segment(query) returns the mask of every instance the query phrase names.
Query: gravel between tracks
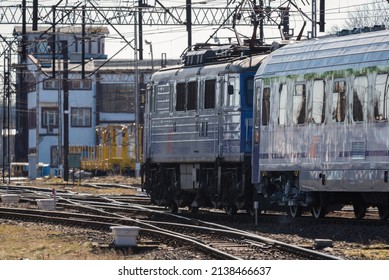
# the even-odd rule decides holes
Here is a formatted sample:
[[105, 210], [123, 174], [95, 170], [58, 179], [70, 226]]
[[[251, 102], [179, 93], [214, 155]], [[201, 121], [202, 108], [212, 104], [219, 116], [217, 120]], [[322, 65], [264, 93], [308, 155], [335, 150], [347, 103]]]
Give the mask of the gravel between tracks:
[[[138, 248], [134, 250], [116, 250], [109, 246], [113, 239], [111, 232], [101, 232], [93, 230], [75, 228], [63, 226], [41, 224], [37, 225], [32, 223], [15, 221], [0, 220], [0, 259], [129, 259], [148, 259], [171, 260], [204, 259], [208, 258], [200, 253], [194, 253], [186, 247], [173, 248], [168, 245], [154, 243], [146, 239], [140, 239]], [[316, 224], [309, 225], [286, 218], [282, 223], [259, 223], [256, 228], [253, 223], [238, 222], [228, 225], [240, 229], [254, 232], [286, 243], [295, 244], [309, 248], [313, 247], [315, 239], [329, 239], [333, 241], [333, 246], [321, 249], [325, 252], [345, 259], [382, 260], [389, 260], [389, 226], [365, 226], [355, 225], [347, 226], [340, 224]], [[71, 238], [82, 253], [71, 252], [61, 255], [54, 253], [58, 249], [42, 248], [40, 254], [28, 254], [25, 248], [12, 248], [13, 252], [8, 252], [5, 243], [10, 242], [3, 230], [8, 226], [13, 226], [14, 234], [27, 227], [29, 231], [23, 232], [25, 239], [27, 232], [35, 243], [46, 242], [47, 237], [56, 233], [56, 242], [62, 246], [61, 237], [65, 244]], [[113, 177], [109, 179], [100, 177], [97, 181], [107, 183], [112, 182], [121, 184], [137, 185], [139, 181], [126, 177]], [[97, 179], [90, 179], [89, 182], [96, 182]], [[6, 207], [4, 203], [0, 203], [0, 207]], [[44, 232], [48, 235], [40, 235], [39, 232]]]

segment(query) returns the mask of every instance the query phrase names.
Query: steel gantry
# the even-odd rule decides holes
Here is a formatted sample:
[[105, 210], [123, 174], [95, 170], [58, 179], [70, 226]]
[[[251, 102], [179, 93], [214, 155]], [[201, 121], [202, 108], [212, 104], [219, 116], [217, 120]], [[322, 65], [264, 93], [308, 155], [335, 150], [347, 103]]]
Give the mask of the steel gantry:
[[264, 0], [228, 0], [219, 6], [212, 6], [205, 1], [195, 3], [191, 0], [187, 0], [181, 6], [165, 7], [161, 1], [155, 0], [153, 5], [146, 4], [147, 0], [138, 0], [132, 1], [137, 5], [121, 6], [115, 6], [99, 5], [97, 1], [79, 1], [73, 4], [63, 4], [61, 0], [55, 5], [38, 5], [38, 0], [34, 0], [32, 5], [23, 0], [21, 5], [0, 6], [0, 24], [32, 24], [33, 28], [38, 25], [80, 25], [85, 24], [97, 26], [109, 25], [118, 32], [114, 26], [133, 25], [138, 25], [140, 59], [142, 59], [142, 26], [170, 25], [186, 27], [188, 34], [188, 48], [192, 43], [192, 26], [222, 26], [228, 28], [233, 28], [237, 26], [258, 26], [260, 30], [260, 37], [264, 36], [262, 31], [264, 26], [274, 26], [284, 30], [285, 23], [289, 23], [289, 15], [296, 14], [302, 15], [303, 21], [311, 21], [310, 17], [303, 13], [293, 0], [280, 1], [280, 5], [272, 6], [272, 1]]

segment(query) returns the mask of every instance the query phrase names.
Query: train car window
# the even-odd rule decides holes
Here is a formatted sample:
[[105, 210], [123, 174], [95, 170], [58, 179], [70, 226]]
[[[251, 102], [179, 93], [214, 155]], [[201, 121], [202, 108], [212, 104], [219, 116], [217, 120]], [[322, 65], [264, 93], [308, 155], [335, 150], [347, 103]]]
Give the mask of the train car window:
[[344, 81], [335, 81], [334, 83], [332, 101], [332, 116], [334, 121], [337, 122], [344, 122], [346, 113], [346, 82]]
[[205, 82], [204, 101], [204, 109], [210, 109], [215, 108], [216, 100], [216, 80], [206, 80]]
[[388, 91], [387, 87], [389, 86], [388, 81], [388, 75], [384, 74], [379, 74], [376, 78], [374, 96], [374, 117], [376, 121], [384, 120], [388, 118], [387, 107], [389, 105], [386, 100], [388, 100]]
[[315, 80], [313, 85], [312, 100], [312, 115], [311, 119], [313, 123], [318, 124], [320, 124], [324, 122], [325, 116], [325, 82], [322, 80]]
[[356, 122], [363, 122], [364, 120], [364, 108], [366, 107], [367, 99], [366, 101], [367, 95], [367, 90], [368, 84], [367, 77], [360, 76], [362, 77], [357, 77], [354, 82], [353, 89], [353, 120]]
[[306, 113], [306, 93], [305, 84], [297, 84], [295, 87], [293, 98], [293, 123], [294, 125], [299, 124], [303, 124], [305, 123]]
[[185, 83], [177, 83], [176, 88], [176, 108], [175, 106], [176, 111], [185, 111], [185, 100], [186, 102], [185, 93]]
[[245, 82], [245, 102], [246, 106], [251, 108], [253, 105], [253, 92], [254, 82], [253, 78], [247, 78]]
[[279, 114], [278, 121], [279, 125], [286, 125], [286, 120], [287, 120], [286, 116], [287, 110], [287, 88], [286, 84], [282, 84], [280, 85], [279, 94]]
[[270, 114], [270, 89], [269, 87], [265, 87], [263, 90], [262, 105], [262, 124], [263, 126], [267, 126], [269, 124]]
[[197, 110], [197, 81], [190, 81], [192, 82], [188, 82], [188, 86], [187, 103], [187, 110]]

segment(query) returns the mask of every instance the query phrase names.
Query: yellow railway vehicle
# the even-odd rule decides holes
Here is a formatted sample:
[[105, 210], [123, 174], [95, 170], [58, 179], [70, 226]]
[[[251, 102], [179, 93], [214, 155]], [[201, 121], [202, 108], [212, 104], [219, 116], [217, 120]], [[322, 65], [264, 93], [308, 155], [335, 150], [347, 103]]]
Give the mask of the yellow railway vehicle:
[[[112, 124], [100, 125], [96, 127], [96, 133], [98, 145], [94, 146], [69, 146], [69, 153], [74, 154], [80, 154], [81, 164], [81, 169], [92, 172], [92, 173], [97, 175], [102, 174], [131, 174], [134, 172], [136, 163], [136, 154], [135, 139], [136, 135], [135, 130], [135, 124]], [[139, 126], [139, 131], [138, 135], [139, 139], [138, 143], [139, 143], [138, 151], [142, 150], [141, 144], [142, 132], [142, 126]], [[141, 162], [141, 153], [139, 153], [139, 159]]]

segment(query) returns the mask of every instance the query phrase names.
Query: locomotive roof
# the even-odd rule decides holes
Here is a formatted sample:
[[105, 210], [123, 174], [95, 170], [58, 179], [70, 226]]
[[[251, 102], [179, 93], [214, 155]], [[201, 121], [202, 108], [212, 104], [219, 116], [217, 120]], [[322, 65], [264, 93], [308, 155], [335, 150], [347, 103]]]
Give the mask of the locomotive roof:
[[323, 73], [329, 71], [336, 71], [350, 69], [360, 69], [368, 67], [382, 66], [389, 65], [389, 30], [379, 31], [339, 37], [329, 37], [309, 40], [285, 46], [271, 53], [268, 57], [262, 64], [257, 73], [261, 77], [296, 75], [319, 73]]
[[227, 62], [210, 63], [208, 64], [193, 66], [186, 66], [182, 64], [180, 65], [161, 69], [153, 74], [151, 80], [156, 81], [160, 81], [174, 79], [178, 79], [182, 78], [199, 76], [204, 75], [212, 75], [232, 73], [238, 73], [250, 71], [256, 71], [259, 66], [261, 62], [267, 55], [264, 54], [260, 55], [255, 55], [247, 57], [241, 58], [236, 58]]

